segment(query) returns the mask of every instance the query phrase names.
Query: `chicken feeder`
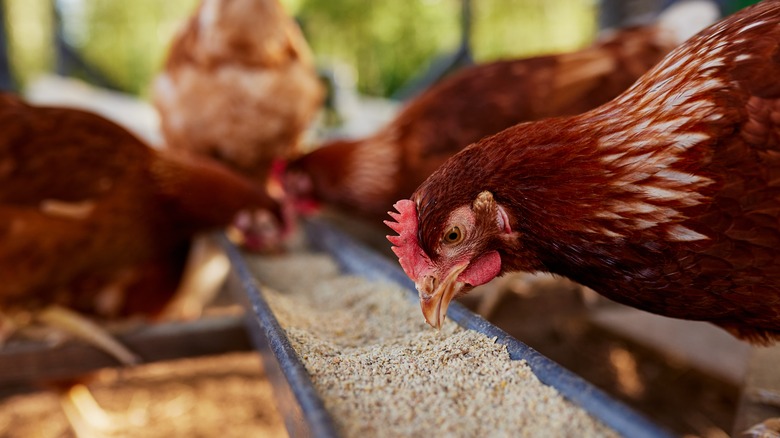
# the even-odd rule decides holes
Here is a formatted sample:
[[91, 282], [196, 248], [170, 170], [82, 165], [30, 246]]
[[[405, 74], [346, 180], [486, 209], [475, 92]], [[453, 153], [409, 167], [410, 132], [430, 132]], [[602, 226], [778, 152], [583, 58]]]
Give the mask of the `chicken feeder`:
[[[317, 393], [304, 366], [266, 302], [241, 253], [233, 244], [223, 237], [222, 241], [232, 266], [229, 286], [248, 310], [246, 324], [252, 340], [262, 357], [266, 372], [273, 385], [279, 408], [291, 437], [338, 437], [339, 433], [334, 422]], [[458, 303], [452, 302], [446, 316], [463, 327], [496, 338], [496, 342], [506, 345], [512, 360], [525, 360], [540, 381], [554, 388], [564, 397], [621, 435], [632, 438], [657, 438], [674, 436], [576, 375], [560, 366]], [[371, 280], [388, 280], [403, 285], [412, 301], [419, 302], [413, 283], [395, 262], [369, 249], [322, 219], [308, 219], [303, 225], [308, 242], [313, 249], [327, 253], [335, 259], [345, 273], [358, 275]]]

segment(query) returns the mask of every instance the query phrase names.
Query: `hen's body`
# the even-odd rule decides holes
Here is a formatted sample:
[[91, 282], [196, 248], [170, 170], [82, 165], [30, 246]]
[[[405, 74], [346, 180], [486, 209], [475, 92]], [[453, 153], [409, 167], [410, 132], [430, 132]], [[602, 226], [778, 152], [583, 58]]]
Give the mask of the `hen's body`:
[[621, 30], [591, 47], [578, 52], [524, 59], [501, 61], [470, 67], [452, 75], [408, 103], [392, 122], [372, 136], [357, 140], [332, 142], [292, 162], [289, 167], [290, 174], [301, 173], [310, 180], [302, 184], [293, 177], [290, 189], [293, 195], [307, 197], [373, 218], [383, 217], [396, 199], [409, 196], [417, 186], [448, 158], [473, 142], [520, 122], [555, 116], [577, 114], [595, 107], [617, 96], [675, 47], [676, 43], [657, 27], [649, 26]]
[[309, 49], [297, 25], [284, 11], [278, 0], [204, 0], [197, 11], [173, 42], [165, 68], [154, 84], [154, 101], [161, 114], [163, 135], [171, 148], [184, 149], [216, 158], [264, 184], [273, 160], [291, 154], [319, 107], [323, 97], [323, 88], [317, 76]]
[[184, 266], [191, 238], [195, 233], [227, 225], [241, 209], [266, 208], [272, 201], [251, 183], [217, 164], [204, 160], [160, 153], [149, 148], [122, 128], [96, 115], [72, 109], [32, 107], [9, 95], [0, 95], [0, 266], [0, 309], [18, 306], [29, 308], [57, 304], [91, 314], [113, 316], [137, 313], [153, 314], [160, 310], [175, 291]]
[[[474, 260], [494, 250], [500, 257], [500, 271], [545, 271], [567, 276], [617, 301], [667, 316], [713, 322], [742, 338], [762, 343], [780, 337], [780, 90], [780, 1], [765, 1], [719, 23], [683, 45], [617, 99], [583, 115], [518, 125], [471, 146], [449, 161], [417, 190], [413, 198], [424, 262], [438, 270], [457, 258]], [[454, 223], [452, 214], [459, 206], [471, 206], [483, 191], [492, 194], [489, 211], [503, 211], [509, 226], [498, 230], [472, 206], [477, 225], [459, 246], [445, 251], [441, 236]], [[411, 250], [399, 248], [408, 273], [416, 275]], [[473, 225], [460, 225], [470, 231]]]

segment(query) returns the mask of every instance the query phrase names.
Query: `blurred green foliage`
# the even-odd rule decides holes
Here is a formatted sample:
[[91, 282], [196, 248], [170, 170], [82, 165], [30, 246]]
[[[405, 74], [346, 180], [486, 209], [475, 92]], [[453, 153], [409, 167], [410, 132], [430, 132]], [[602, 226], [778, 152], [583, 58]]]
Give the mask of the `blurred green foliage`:
[[52, 18], [51, 10], [48, 0], [29, 0], [25, 1], [11, 0], [0, 0], [4, 2], [6, 9], [7, 28], [9, 40], [9, 52], [14, 76], [23, 84], [30, 77], [44, 71], [48, 71], [53, 69], [54, 52], [52, 44], [52, 29], [50, 25]]
[[357, 74], [358, 88], [365, 93], [375, 95], [389, 95], [423, 67], [438, 53], [455, 49], [459, 41], [459, 20], [460, 6], [456, 0], [379, 1], [353, 0], [303, 0], [299, 13], [300, 21], [314, 51], [321, 60], [334, 60], [352, 65]]
[[[127, 92], [144, 95], [148, 90], [148, 84], [161, 65], [171, 39], [181, 23], [197, 4], [197, 0], [133, 0], [129, 1], [109, 0], [60, 0], [66, 39], [78, 49], [86, 60], [101, 70], [115, 83]], [[10, 44], [10, 50], [16, 78], [22, 85], [41, 73], [54, 70], [53, 27], [53, 0], [4, 0], [6, 4]]]
[[726, 9], [726, 13], [729, 14], [733, 13], [741, 9], [759, 2], [759, 0], [732, 0], [726, 2], [727, 5]]
[[[413, 76], [423, 71], [436, 56], [456, 49], [460, 40], [460, 0], [281, 0], [287, 9], [298, 18], [322, 67], [334, 62], [352, 66], [357, 78], [359, 90], [368, 94], [388, 96]], [[60, 0], [68, 41], [77, 47], [88, 61], [104, 71], [111, 80], [128, 92], [144, 95], [153, 76], [160, 68], [171, 38], [183, 21], [195, 7], [198, 0]], [[478, 61], [568, 50], [587, 44], [596, 31], [596, 0], [473, 0], [473, 54]], [[53, 70], [52, 0], [0, 0], [5, 2], [9, 23], [10, 49], [16, 78], [23, 84], [38, 74]]]
[[597, 31], [598, 0], [474, 0], [475, 26], [473, 34], [473, 45], [476, 61], [484, 61], [499, 58], [528, 56], [573, 50], [587, 45], [595, 38]]
[[[457, 0], [372, 1], [362, 0], [300, 0], [300, 7], [297, 14], [313, 49], [320, 59], [336, 59], [352, 65], [357, 73], [358, 87], [362, 92], [375, 95], [390, 95], [412, 77], [428, 66], [435, 56], [456, 49], [460, 41], [461, 2]], [[486, 61], [498, 58], [516, 57], [570, 50], [587, 44], [596, 34], [596, 1], [591, 0], [473, 0], [472, 48], [475, 61]]]

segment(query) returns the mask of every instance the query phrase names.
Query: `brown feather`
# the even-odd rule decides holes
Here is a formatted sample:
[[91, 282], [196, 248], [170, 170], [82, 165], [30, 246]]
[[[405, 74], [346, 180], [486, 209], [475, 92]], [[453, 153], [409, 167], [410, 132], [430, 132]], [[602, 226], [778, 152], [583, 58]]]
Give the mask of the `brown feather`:
[[354, 141], [336, 141], [325, 145], [291, 163], [288, 171], [307, 175], [311, 180], [304, 190], [290, 187], [294, 195], [313, 198], [372, 218], [382, 218], [397, 199], [409, 196], [419, 184], [448, 158], [469, 144], [522, 121], [535, 120], [553, 116], [577, 114], [608, 101], [626, 89], [642, 74], [658, 62], [673, 46], [662, 38], [657, 28], [651, 26], [625, 29], [591, 47], [575, 53], [494, 62], [465, 69], [452, 75], [408, 103], [390, 124], [372, 136]]
[[[57, 303], [88, 313], [104, 314], [156, 313], [170, 299], [179, 281], [193, 233], [227, 225], [240, 209], [268, 208], [270, 200], [248, 180], [233, 174], [218, 164], [194, 158], [175, 157], [152, 150], [124, 129], [94, 114], [72, 109], [28, 106], [10, 95], [0, 95], [0, 163], [4, 163], [0, 180], [0, 308], [11, 306], [33, 307]], [[101, 308], [99, 296], [102, 292], [117, 287], [124, 296], [117, 308]]]

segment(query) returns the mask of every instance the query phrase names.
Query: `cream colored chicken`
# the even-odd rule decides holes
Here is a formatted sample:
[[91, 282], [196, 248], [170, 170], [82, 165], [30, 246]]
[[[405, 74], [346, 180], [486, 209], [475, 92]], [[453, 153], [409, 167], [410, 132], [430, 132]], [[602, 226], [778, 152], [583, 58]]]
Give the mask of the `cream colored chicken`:
[[262, 183], [266, 181], [274, 158], [284, 157], [293, 151], [318, 110], [324, 95], [324, 89], [317, 76], [311, 53], [298, 26], [286, 13], [277, 0], [204, 0], [173, 42], [163, 71], [153, 84], [154, 102], [160, 113], [164, 138], [172, 149], [185, 149], [219, 159]]

